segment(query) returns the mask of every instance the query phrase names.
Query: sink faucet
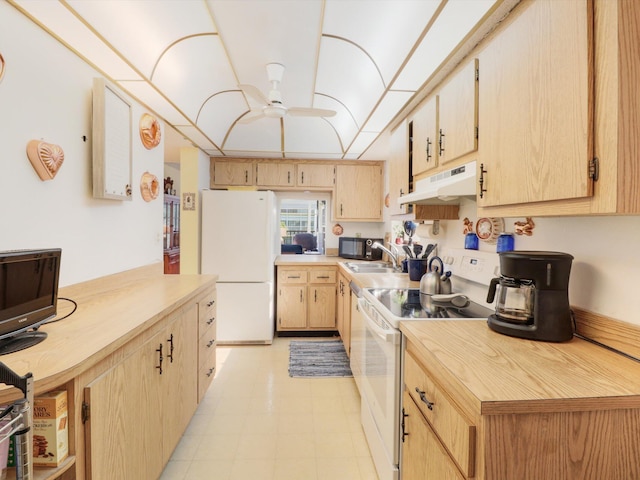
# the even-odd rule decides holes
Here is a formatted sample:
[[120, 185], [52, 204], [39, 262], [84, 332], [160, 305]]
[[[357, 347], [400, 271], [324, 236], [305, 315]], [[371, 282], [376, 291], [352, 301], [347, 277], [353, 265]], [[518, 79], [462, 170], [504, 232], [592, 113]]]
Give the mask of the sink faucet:
[[398, 257], [398, 253], [397, 249], [393, 244], [389, 243], [389, 246], [396, 250], [395, 254], [390, 250], [385, 247], [379, 242], [375, 242], [372, 244], [372, 248], [377, 248], [383, 251], [388, 254], [391, 259], [394, 270], [401, 271], [402, 267], [399, 264]]

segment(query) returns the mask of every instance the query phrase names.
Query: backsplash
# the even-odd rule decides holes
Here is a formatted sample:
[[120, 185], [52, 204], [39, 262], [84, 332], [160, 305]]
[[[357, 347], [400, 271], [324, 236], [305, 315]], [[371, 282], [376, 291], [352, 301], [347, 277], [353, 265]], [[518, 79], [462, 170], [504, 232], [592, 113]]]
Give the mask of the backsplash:
[[[637, 312], [636, 298], [640, 281], [640, 255], [637, 250], [640, 236], [640, 219], [636, 216], [592, 216], [588, 217], [534, 217], [535, 227], [532, 236], [515, 235], [515, 250], [541, 250], [565, 252], [574, 256], [570, 278], [569, 295], [571, 305], [596, 313], [634, 324], [640, 324], [640, 316]], [[462, 200], [460, 207], [460, 220], [440, 221], [440, 233], [436, 236], [429, 236], [431, 225], [419, 225], [417, 234], [422, 244], [433, 243], [451, 248], [464, 248], [463, 219], [467, 217], [476, 224], [477, 218], [475, 201]], [[472, 286], [470, 296], [476, 301], [485, 302], [486, 289]], [[525, 218], [505, 218], [505, 230], [514, 232], [514, 222]], [[490, 245], [481, 241], [479, 250], [489, 252], [495, 252], [495, 245]]]

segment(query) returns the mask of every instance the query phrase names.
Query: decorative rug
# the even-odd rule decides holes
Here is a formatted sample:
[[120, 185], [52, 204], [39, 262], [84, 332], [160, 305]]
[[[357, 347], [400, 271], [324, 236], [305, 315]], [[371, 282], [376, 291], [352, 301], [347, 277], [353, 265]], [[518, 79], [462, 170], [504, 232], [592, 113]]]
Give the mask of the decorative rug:
[[347, 355], [343, 344], [341, 340], [332, 340], [328, 341], [290, 341], [289, 373], [290, 377], [352, 377], [352, 373], [349, 365], [349, 359]]

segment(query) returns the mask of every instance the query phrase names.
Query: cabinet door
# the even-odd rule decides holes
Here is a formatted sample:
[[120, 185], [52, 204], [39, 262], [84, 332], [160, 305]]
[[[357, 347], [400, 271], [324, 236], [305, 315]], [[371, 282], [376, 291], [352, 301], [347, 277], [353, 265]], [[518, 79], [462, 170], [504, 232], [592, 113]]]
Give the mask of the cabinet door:
[[256, 168], [256, 185], [269, 187], [294, 186], [296, 181], [295, 170], [295, 165], [292, 163], [270, 163], [257, 163]]
[[405, 391], [403, 398], [403, 425], [404, 441], [402, 445], [401, 471], [403, 480], [465, 480], [463, 476], [456, 467], [409, 395]]
[[481, 175], [486, 192], [478, 196], [478, 206], [483, 207], [577, 198], [592, 195], [592, 182], [588, 174], [588, 166], [593, 154], [592, 113], [590, 109], [593, 99], [593, 64], [589, 60], [593, 46], [592, 32], [588, 25], [592, 14], [588, 10], [592, 2], [585, 1], [529, 2], [525, 9], [481, 52], [480, 115], [482, 143], [477, 162], [487, 171]]
[[438, 164], [438, 135], [437, 122], [438, 96], [433, 96], [420, 107], [413, 119], [412, 167], [412, 174], [415, 176], [435, 168]]
[[[439, 92], [439, 103], [438, 112], [439, 124], [437, 146], [440, 166], [478, 149], [478, 82], [477, 78], [478, 66], [478, 59], [470, 62], [461, 70], [455, 74]], [[483, 124], [489, 129], [494, 126]]]
[[167, 462], [196, 410], [198, 390], [197, 382], [198, 362], [198, 311], [195, 304], [178, 317], [166, 330], [164, 342], [164, 364], [163, 373], [161, 377], [163, 393], [163, 440], [164, 462]]
[[382, 221], [382, 167], [375, 165], [337, 165], [336, 170], [336, 185], [334, 199], [335, 207], [335, 218], [341, 220], [364, 221]]
[[308, 315], [310, 328], [327, 329], [336, 329], [336, 289], [335, 285], [329, 286], [319, 286], [315, 285], [309, 287], [309, 302]]
[[159, 365], [159, 349], [164, 340], [164, 332], [154, 337], [133, 354], [108, 371], [86, 387], [84, 391], [84, 399], [90, 410], [89, 418], [85, 425], [87, 478], [97, 480], [112, 478], [136, 480], [144, 478], [158, 478], [163, 469], [163, 430], [162, 423], [164, 415], [159, 369], [154, 368]]
[[398, 198], [403, 195], [409, 193], [409, 161], [410, 161], [408, 149], [409, 143], [409, 137], [407, 123], [403, 121], [391, 134], [391, 148], [390, 163], [388, 167], [389, 181], [389, 193], [388, 202], [389, 214], [394, 215], [407, 213], [408, 209], [408, 205], [398, 205]]
[[333, 188], [335, 181], [335, 166], [332, 164], [298, 164], [297, 173], [297, 186], [308, 187], [318, 187]]
[[278, 319], [278, 329], [306, 329], [307, 325], [307, 318], [306, 285], [287, 285], [278, 287], [278, 301], [277, 305]]
[[221, 185], [241, 186], [248, 185], [253, 185], [254, 181], [253, 174], [253, 163], [249, 162], [215, 161], [213, 164], [213, 172], [212, 185], [220, 186]]

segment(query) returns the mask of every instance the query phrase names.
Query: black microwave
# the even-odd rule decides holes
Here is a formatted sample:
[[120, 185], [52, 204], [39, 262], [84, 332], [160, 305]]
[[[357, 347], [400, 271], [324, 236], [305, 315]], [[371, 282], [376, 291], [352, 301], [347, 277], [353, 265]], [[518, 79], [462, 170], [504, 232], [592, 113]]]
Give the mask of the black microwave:
[[373, 243], [376, 242], [382, 243], [383, 239], [371, 238], [345, 237], [339, 237], [339, 257], [350, 259], [371, 260], [382, 260], [382, 250], [372, 247]]

